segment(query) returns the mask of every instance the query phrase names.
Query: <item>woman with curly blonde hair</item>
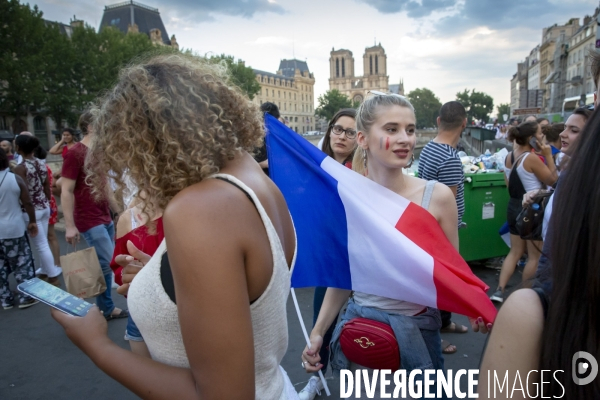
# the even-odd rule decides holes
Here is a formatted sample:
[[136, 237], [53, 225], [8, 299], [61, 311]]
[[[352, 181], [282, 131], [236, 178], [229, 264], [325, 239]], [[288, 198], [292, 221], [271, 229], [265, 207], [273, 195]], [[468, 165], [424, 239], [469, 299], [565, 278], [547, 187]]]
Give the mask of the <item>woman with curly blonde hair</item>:
[[54, 318], [64, 326], [68, 337], [103, 370], [139, 396], [148, 399], [198, 398], [207, 399], [291, 399], [298, 398], [287, 375], [279, 365], [287, 349], [286, 303], [296, 248], [295, 232], [284, 198], [248, 152], [259, 146], [263, 137], [262, 117], [257, 107], [229, 83], [224, 67], [181, 55], [157, 56], [122, 70], [117, 84], [93, 110], [95, 137], [86, 164], [94, 167], [90, 177], [100, 194], [109, 170], [114, 172], [119, 194], [124, 188], [124, 173], [138, 187], [147, 213], [162, 209], [165, 238], [156, 252], [135, 277], [128, 291], [129, 310], [146, 342], [152, 359], [143, 358], [121, 348], [107, 337], [105, 320], [93, 311], [81, 319], [53, 312]]

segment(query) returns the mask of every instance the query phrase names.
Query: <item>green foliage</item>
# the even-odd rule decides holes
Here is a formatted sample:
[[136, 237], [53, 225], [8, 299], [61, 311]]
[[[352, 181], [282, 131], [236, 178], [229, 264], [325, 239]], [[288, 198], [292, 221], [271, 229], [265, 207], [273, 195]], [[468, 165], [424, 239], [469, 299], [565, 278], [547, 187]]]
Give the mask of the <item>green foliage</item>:
[[329, 122], [339, 110], [345, 108], [357, 108], [360, 103], [351, 101], [347, 96], [343, 94], [337, 89], [333, 89], [326, 92], [317, 99], [319, 104], [315, 111], [315, 115], [326, 118]]
[[[30, 111], [44, 113], [53, 118], [59, 127], [65, 121], [74, 126], [82, 110], [114, 85], [122, 68], [128, 64], [153, 55], [178, 52], [169, 46], [155, 46], [145, 33], [124, 33], [112, 27], [107, 27], [98, 32], [88, 25], [74, 28], [70, 38], [60, 32], [59, 25], [42, 20], [42, 14], [37, 8], [22, 4], [17, 0], [0, 0], [0, 41], [2, 48], [0, 56], [0, 109], [20, 119]], [[240, 87], [252, 99], [261, 89], [252, 69], [239, 60], [235, 61], [233, 56], [220, 55], [209, 59], [215, 62], [224, 62], [231, 74], [232, 83]]]
[[424, 88], [418, 88], [408, 93], [407, 97], [412, 104], [415, 110], [416, 119], [418, 128], [423, 128], [436, 127], [437, 123], [437, 117], [442, 104], [441, 102], [430, 89]]
[[493, 112], [494, 107], [493, 98], [490, 96], [482, 92], [478, 92], [473, 89], [469, 92], [466, 88], [464, 91], [456, 94], [456, 100], [462, 103], [467, 112], [468, 122], [470, 123], [474, 120], [483, 120], [484, 123], [487, 123], [489, 119], [489, 115]]
[[502, 103], [497, 106], [497, 115], [498, 123], [502, 124], [507, 122], [509, 121], [504, 121], [503, 115], [507, 114], [506, 115], [510, 117], [511, 112], [509, 103]]
[[224, 54], [217, 56], [210, 56], [209, 61], [216, 63], [224, 63], [230, 73], [231, 83], [239, 87], [252, 100], [256, 94], [260, 93], [261, 87], [256, 78], [256, 76], [252, 68], [245, 65], [245, 62], [239, 59], [235, 61], [233, 56], [229, 56]]
[[12, 114], [18, 119], [27, 114], [30, 106], [39, 106], [44, 100], [44, 85], [43, 40], [46, 29], [42, 18], [42, 14], [36, 6], [32, 9], [16, 0], [1, 0], [0, 5], [0, 42], [2, 46], [0, 53], [0, 94], [0, 108]]

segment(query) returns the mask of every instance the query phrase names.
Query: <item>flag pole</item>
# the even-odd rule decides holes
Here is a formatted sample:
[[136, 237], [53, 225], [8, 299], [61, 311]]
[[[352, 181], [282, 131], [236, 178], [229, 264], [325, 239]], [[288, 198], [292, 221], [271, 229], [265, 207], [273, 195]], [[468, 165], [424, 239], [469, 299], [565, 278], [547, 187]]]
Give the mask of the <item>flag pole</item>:
[[[293, 300], [297, 313], [298, 318], [308, 347], [310, 348], [310, 341], [301, 313], [296, 296], [294, 288], [291, 288], [291, 293]], [[324, 387], [327, 396], [331, 396], [331, 394], [326, 381], [323, 374], [321, 370], [318, 371], [322, 383]]]

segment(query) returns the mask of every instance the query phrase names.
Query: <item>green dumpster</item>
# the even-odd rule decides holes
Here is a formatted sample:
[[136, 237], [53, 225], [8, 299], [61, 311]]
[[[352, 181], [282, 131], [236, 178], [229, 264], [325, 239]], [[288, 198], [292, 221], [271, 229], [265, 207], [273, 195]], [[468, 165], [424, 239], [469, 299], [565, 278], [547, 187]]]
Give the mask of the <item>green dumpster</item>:
[[481, 173], [479, 174], [465, 174], [464, 194], [465, 204], [465, 212], [463, 218], [466, 227], [459, 230], [460, 254], [467, 261], [478, 260], [496, 257], [504, 256], [508, 253], [509, 249], [498, 233], [500, 229], [506, 221], [506, 214], [509, 197], [503, 173]]

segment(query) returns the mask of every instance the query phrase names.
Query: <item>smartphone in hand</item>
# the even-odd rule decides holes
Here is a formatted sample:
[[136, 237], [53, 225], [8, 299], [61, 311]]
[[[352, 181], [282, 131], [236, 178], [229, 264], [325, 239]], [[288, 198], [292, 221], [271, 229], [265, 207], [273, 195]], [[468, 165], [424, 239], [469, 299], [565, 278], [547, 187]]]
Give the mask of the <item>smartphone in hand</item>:
[[529, 143], [533, 149], [537, 152], [540, 152], [541, 150], [538, 145], [537, 143], [537, 139], [534, 137], [532, 137], [529, 142]]
[[55, 286], [37, 278], [32, 279], [24, 282], [16, 287], [19, 291], [28, 295], [67, 314], [75, 316], [82, 317], [86, 315], [93, 305]]

